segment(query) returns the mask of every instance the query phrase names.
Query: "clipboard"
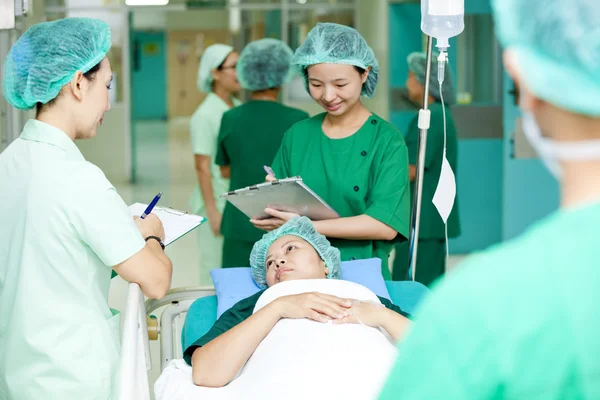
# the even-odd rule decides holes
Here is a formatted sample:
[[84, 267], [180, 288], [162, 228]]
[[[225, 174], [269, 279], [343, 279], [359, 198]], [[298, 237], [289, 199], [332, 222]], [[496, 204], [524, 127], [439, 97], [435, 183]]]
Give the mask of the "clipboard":
[[[166, 247], [207, 221], [207, 218], [166, 207], [161, 207], [157, 206], [152, 210], [152, 214], [156, 214], [163, 224], [165, 235], [164, 243]], [[148, 204], [136, 203], [129, 206], [129, 208], [133, 216], [140, 216], [145, 210]]]
[[250, 218], [259, 219], [271, 218], [263, 210], [268, 207], [281, 211], [294, 213], [308, 217], [312, 220], [322, 220], [339, 218], [339, 214], [307, 186], [303, 182], [301, 177], [292, 177], [258, 184], [223, 194], [219, 197], [224, 198]]

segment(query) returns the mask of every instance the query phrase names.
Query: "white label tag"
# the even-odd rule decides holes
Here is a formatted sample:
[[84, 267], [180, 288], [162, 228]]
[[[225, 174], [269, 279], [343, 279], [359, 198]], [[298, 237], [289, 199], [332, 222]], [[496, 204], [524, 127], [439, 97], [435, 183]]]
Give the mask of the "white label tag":
[[446, 224], [453, 207], [456, 194], [456, 183], [455, 176], [449, 163], [446, 158], [445, 153], [444, 154], [443, 162], [439, 181], [432, 201], [443, 220]]

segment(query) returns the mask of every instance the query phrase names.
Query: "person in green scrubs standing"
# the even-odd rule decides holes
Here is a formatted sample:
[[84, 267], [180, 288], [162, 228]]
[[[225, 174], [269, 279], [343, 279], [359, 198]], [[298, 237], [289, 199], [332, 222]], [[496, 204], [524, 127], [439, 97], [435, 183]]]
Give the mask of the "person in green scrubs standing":
[[[593, 0], [494, 0], [492, 3], [497, 33], [504, 51], [504, 65], [519, 89], [524, 133], [543, 162], [560, 183], [561, 208], [535, 224], [519, 236], [471, 258], [440, 282], [417, 312], [414, 323], [405, 340], [399, 343], [398, 357], [381, 395], [380, 400], [403, 399], [525, 399], [529, 400], [600, 399], [600, 339], [598, 229], [600, 225], [600, 48], [598, 25], [600, 18], [600, 2]], [[539, 197], [534, 186], [528, 189], [533, 199]]]
[[105, 114], [110, 108], [108, 93], [112, 78], [112, 71], [106, 55], [111, 45], [111, 30], [105, 22], [86, 18], [68, 18], [35, 25], [28, 29], [9, 51], [4, 66], [3, 90], [7, 102], [16, 108], [24, 110], [36, 109], [36, 117], [27, 122], [20, 136], [0, 154], [0, 335], [0, 398], [24, 400], [45, 399], [83, 399], [104, 400], [116, 397], [117, 375], [120, 352], [120, 318], [117, 311], [109, 309], [108, 298], [112, 269], [127, 281], [139, 284], [144, 294], [151, 298], [162, 298], [170, 287], [172, 264], [163, 251], [164, 230], [159, 219], [151, 213], [147, 218], [134, 220], [129, 209], [99, 168], [86, 161], [73, 141], [95, 137]]
[[[360, 96], [372, 97], [378, 80], [380, 66], [372, 50], [356, 29], [333, 23], [318, 23], [309, 33], [303, 44], [296, 50], [292, 63], [294, 67], [305, 79], [306, 87], [312, 97], [326, 112], [296, 124], [286, 134], [272, 167], [277, 177], [301, 176], [306, 184], [336, 211], [342, 218], [314, 222], [317, 231], [327, 237], [341, 252], [342, 261], [375, 257], [382, 259], [382, 275], [389, 280], [388, 258], [394, 242], [405, 240], [409, 233], [409, 214], [410, 200], [408, 154], [403, 136], [395, 127], [367, 109], [360, 100]], [[297, 215], [270, 209], [265, 209], [273, 218], [251, 221], [258, 227], [270, 232]]]
[[190, 129], [192, 149], [194, 156], [195, 170], [198, 181], [198, 185], [194, 191], [190, 200], [190, 205], [194, 213], [208, 217], [209, 223], [198, 228], [198, 236], [200, 252], [200, 285], [211, 285], [210, 270], [221, 266], [221, 258], [223, 243], [223, 238], [220, 233], [220, 228], [225, 201], [219, 197], [229, 189], [229, 180], [223, 177], [215, 161], [219, 131], [223, 114], [230, 109], [242, 103], [234, 96], [240, 89], [240, 85], [237, 79], [236, 70], [239, 56], [230, 45], [214, 44], [205, 49], [201, 59], [198, 74], [198, 89], [207, 94], [205, 99], [194, 113], [190, 121]]
[[[228, 111], [223, 115], [219, 137], [216, 163], [221, 166], [222, 175], [230, 178], [230, 190], [240, 189], [261, 182], [264, 178], [264, 165], [270, 165], [280, 146], [285, 132], [297, 122], [310, 117], [306, 112], [283, 105], [277, 101], [282, 86], [291, 76], [291, 63], [293, 52], [283, 41], [275, 39], [261, 39], [248, 44], [241, 53], [237, 66], [238, 79], [243, 89], [250, 91], [251, 101], [245, 104]], [[260, 239], [264, 232], [253, 226], [248, 220], [247, 216], [230, 203], [226, 203], [220, 230], [224, 237], [222, 260], [222, 267], [234, 267], [247, 266], [254, 243]]]
[[[432, 201], [440, 178], [444, 153], [444, 119], [441, 99], [442, 95], [446, 109], [446, 157], [453, 171], [457, 172], [457, 135], [450, 107], [455, 104], [456, 98], [450, 65], [446, 66], [444, 80], [441, 94], [438, 78], [438, 64], [435, 57], [431, 65], [428, 107], [431, 113], [430, 126], [428, 131], [424, 169], [416, 277], [417, 281], [429, 286], [438, 278], [444, 274], [446, 266], [446, 229], [443, 221]], [[406, 84], [409, 94], [409, 99], [419, 107], [423, 107], [427, 62], [425, 53], [413, 53], [408, 56], [409, 76]], [[410, 123], [406, 138], [409, 155], [410, 169], [411, 191], [414, 195], [414, 183], [418, 154], [419, 134], [418, 114]], [[396, 252], [393, 270], [393, 280], [409, 280], [409, 241], [395, 245]], [[460, 234], [460, 228], [457, 196], [447, 222], [448, 238], [454, 238]]]

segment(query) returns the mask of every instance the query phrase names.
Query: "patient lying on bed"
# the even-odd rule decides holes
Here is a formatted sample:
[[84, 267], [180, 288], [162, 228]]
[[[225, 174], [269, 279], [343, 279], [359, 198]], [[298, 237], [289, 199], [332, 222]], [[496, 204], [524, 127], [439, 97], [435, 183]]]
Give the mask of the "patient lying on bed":
[[[275, 293], [265, 300], [264, 290], [237, 303], [219, 318], [209, 332], [184, 351], [184, 358], [192, 368], [193, 381], [196, 385], [216, 388], [229, 384], [253, 355], [256, 350], [279, 322], [283, 320], [310, 320], [325, 324], [354, 324], [383, 329], [395, 342], [403, 335], [410, 323], [405, 313], [387, 299], [379, 298], [362, 286], [349, 282], [339, 281], [340, 285], [350, 285], [350, 294], [357, 287], [372, 294], [372, 298], [368, 295], [359, 301], [322, 292], [300, 292], [304, 289], [295, 289], [299, 294], [276, 295], [273, 288], [267, 291]], [[291, 220], [280, 228], [265, 235], [263, 239], [255, 244], [251, 256], [252, 275], [258, 286], [265, 289], [284, 283], [277, 289], [285, 289], [286, 282], [302, 280], [321, 280], [322, 284], [337, 284], [323, 280], [339, 278], [340, 256], [339, 250], [331, 246], [325, 237], [316, 232], [310, 220], [304, 217]], [[366, 329], [371, 333], [386, 338], [382, 332]], [[294, 282], [294, 285], [307, 283], [311, 284], [319, 281]], [[348, 348], [347, 352], [352, 353], [356, 349]]]

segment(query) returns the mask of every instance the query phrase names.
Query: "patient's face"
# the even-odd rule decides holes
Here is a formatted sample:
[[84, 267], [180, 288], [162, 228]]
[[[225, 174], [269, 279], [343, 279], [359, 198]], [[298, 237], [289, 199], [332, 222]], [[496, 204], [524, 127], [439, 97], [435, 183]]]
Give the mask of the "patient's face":
[[329, 271], [315, 249], [306, 241], [296, 236], [290, 235], [279, 237], [270, 247], [267, 253], [266, 266], [266, 280], [269, 287], [277, 283], [290, 280], [307, 279], [325, 279]]

